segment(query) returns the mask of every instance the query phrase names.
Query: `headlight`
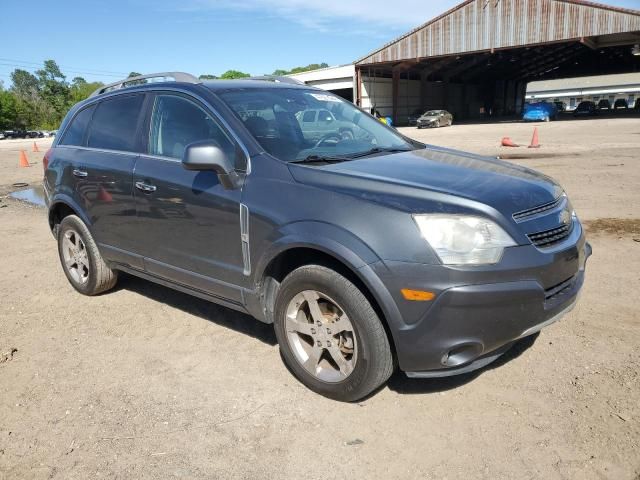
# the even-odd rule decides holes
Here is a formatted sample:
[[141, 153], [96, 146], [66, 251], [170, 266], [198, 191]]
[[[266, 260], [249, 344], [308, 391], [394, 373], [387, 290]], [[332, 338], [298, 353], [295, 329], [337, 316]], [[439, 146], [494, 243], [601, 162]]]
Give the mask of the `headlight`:
[[463, 215], [414, 215], [414, 219], [423, 237], [435, 251], [443, 264], [452, 265], [470, 265], [493, 264], [499, 261], [505, 247], [517, 245], [513, 239], [500, 227], [490, 220], [479, 217]]

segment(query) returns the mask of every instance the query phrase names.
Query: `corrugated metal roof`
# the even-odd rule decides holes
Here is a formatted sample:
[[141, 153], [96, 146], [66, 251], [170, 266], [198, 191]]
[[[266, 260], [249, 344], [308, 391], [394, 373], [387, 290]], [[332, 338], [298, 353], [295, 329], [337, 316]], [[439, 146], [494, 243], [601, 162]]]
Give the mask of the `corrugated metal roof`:
[[640, 31], [640, 11], [614, 7], [581, 0], [467, 0], [452, 9], [413, 30], [357, 61], [356, 65], [362, 65], [420, 59], [479, 51], [548, 43], [594, 36]]

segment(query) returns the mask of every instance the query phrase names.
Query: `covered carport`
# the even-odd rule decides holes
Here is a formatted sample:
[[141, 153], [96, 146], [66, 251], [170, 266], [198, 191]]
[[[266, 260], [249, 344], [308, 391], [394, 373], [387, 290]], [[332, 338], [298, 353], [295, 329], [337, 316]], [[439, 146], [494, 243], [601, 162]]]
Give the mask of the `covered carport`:
[[625, 9], [579, 0], [468, 0], [364, 57], [356, 62], [356, 103], [364, 108], [375, 108], [383, 115], [392, 117], [395, 124], [405, 124], [409, 115], [421, 109], [446, 109], [453, 113], [456, 119], [473, 119], [516, 115], [521, 112], [525, 100], [526, 84], [531, 81], [599, 74], [640, 72], [640, 11]]

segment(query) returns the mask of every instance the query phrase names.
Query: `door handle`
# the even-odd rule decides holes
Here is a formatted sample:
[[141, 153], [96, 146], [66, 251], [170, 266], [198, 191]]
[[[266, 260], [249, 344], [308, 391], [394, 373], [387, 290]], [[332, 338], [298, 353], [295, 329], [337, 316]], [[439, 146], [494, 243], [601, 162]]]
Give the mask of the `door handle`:
[[88, 176], [88, 172], [82, 170], [75, 168], [77, 169], [73, 169], [72, 174], [77, 177], [79, 178], [83, 178]]
[[150, 185], [145, 183], [141, 181], [137, 181], [139, 182], [135, 182], [135, 187], [144, 192], [147, 193], [155, 192], [157, 188], [156, 186]]

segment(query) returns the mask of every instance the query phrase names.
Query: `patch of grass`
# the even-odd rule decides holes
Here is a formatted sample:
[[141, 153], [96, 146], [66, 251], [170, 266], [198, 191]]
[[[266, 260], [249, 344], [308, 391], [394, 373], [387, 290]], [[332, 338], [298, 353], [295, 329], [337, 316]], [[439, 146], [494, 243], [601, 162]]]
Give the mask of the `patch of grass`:
[[584, 226], [589, 233], [604, 233], [622, 236], [627, 235], [640, 235], [640, 219], [629, 219], [607, 218], [603, 218], [601, 219], [585, 221]]

